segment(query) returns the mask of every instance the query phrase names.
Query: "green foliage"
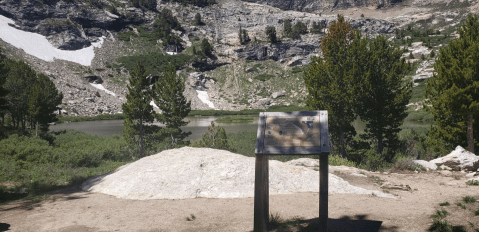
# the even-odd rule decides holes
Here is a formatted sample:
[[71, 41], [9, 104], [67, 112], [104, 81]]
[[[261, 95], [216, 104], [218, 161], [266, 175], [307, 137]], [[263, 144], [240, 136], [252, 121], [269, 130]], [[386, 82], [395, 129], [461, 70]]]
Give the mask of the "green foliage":
[[[452, 150], [455, 146], [460, 145], [473, 151], [475, 146], [479, 145], [479, 133], [472, 134], [473, 128], [479, 128], [479, 27], [478, 16], [468, 15], [467, 19], [458, 30], [460, 37], [451, 41], [447, 46], [440, 49], [439, 55], [434, 66], [435, 72], [432, 78], [427, 80], [426, 96], [429, 100], [425, 103], [432, 106], [427, 108], [434, 116], [434, 127], [429, 131], [430, 142], [429, 146], [434, 147], [437, 151], [445, 149]], [[469, 130], [471, 136], [467, 136]]]
[[224, 128], [215, 126], [214, 122], [211, 122], [211, 124], [208, 128], [207, 130], [202, 136], [201, 140], [196, 143], [195, 146], [198, 147], [204, 147], [218, 149], [227, 150], [233, 152], [237, 151], [236, 150], [228, 141], [226, 133]]
[[[355, 85], [357, 92], [357, 106], [356, 113], [362, 120], [367, 122], [365, 132], [363, 138], [375, 142], [374, 146], [378, 148], [378, 154], [383, 152], [384, 147], [388, 147], [391, 152], [394, 152], [399, 146], [398, 134], [401, 129], [400, 127], [407, 116], [406, 107], [412, 94], [412, 82], [403, 85], [403, 79], [411, 67], [401, 58], [402, 52], [390, 44], [385, 37], [379, 36], [372, 40], [360, 38], [360, 33], [351, 46], [352, 59], [354, 63], [351, 70], [352, 74], [355, 78]], [[388, 161], [392, 159], [393, 153], [386, 154]]]
[[156, 128], [146, 124], [149, 123], [153, 123], [154, 119], [154, 114], [153, 107], [149, 104], [152, 98], [152, 94], [149, 86], [151, 81], [147, 78], [146, 71], [141, 63], [138, 61], [134, 72], [130, 73], [128, 89], [128, 93], [126, 96], [127, 101], [122, 106], [123, 113], [125, 117], [124, 123], [125, 127], [123, 134], [124, 138], [128, 143], [131, 156], [135, 158], [141, 158], [145, 156], [148, 142], [149, 139], [154, 132]]
[[171, 2], [177, 2], [183, 4], [189, 4], [201, 7], [204, 7], [212, 5], [217, 3], [216, 0], [168, 0]]
[[156, 11], [157, 3], [157, 1], [155, 0], [132, 0], [132, 2], [133, 6], [138, 8], [142, 7], [148, 9]]
[[196, 26], [204, 25], [204, 24], [201, 19], [201, 14], [199, 13], [198, 12], [195, 16], [195, 18], [193, 22], [193, 25], [198, 25]]
[[371, 149], [366, 152], [365, 153], [358, 167], [359, 168], [372, 171], [381, 171], [385, 169], [389, 168], [393, 165], [390, 163], [388, 163], [386, 159], [387, 149], [385, 149], [385, 150], [382, 154], [377, 152], [377, 149]]
[[311, 33], [316, 34], [320, 34], [322, 33], [322, 29], [323, 29], [321, 24], [316, 22], [314, 22], [313, 21], [312, 26], [310, 30]]
[[[29, 137], [17, 135], [12, 135], [0, 142], [0, 182], [12, 182], [17, 183], [15, 187], [8, 189], [4, 187], [0, 187], [0, 203], [10, 200], [18, 199], [26, 196], [39, 195], [60, 187], [71, 184], [78, 184], [93, 176], [107, 173], [124, 164], [124, 161], [128, 161], [128, 152], [125, 148], [127, 143], [119, 136], [107, 137], [106, 138], [89, 135], [81, 132], [71, 130], [52, 133], [54, 143], [50, 143], [37, 137]], [[20, 193], [22, 189], [27, 193], [25, 195]]]
[[273, 76], [274, 78], [274, 75], [268, 74], [261, 74], [254, 77], [254, 79], [258, 80], [263, 81], [263, 82], [268, 80], [272, 78]]
[[438, 205], [443, 206], [449, 206], [450, 204], [450, 203], [446, 201], [446, 202], [441, 203]]
[[429, 229], [429, 231], [440, 232], [466, 232], [465, 228], [462, 226], [452, 226], [449, 222], [445, 221], [435, 220], [434, 221], [432, 225]]
[[266, 32], [266, 37], [267, 37], [269, 42], [272, 44], [277, 42], [276, 31], [275, 27], [273, 26], [267, 26], [266, 29], [265, 34]]
[[283, 26], [283, 36], [286, 37], [290, 37], [292, 33], [292, 26], [291, 21], [290, 19], [286, 19], [285, 21], [284, 19]]
[[167, 45], [172, 44], [177, 46], [181, 46], [180, 42], [182, 42], [181, 38], [171, 33], [171, 30], [175, 29], [173, 30], [183, 31], [183, 29], [181, 25], [177, 19], [173, 14], [171, 10], [164, 8], [160, 13], [154, 24], [156, 28], [152, 31], [156, 34], [158, 38], [162, 39], [163, 43], [163, 45]]
[[431, 218], [440, 219], [444, 219], [446, 216], [451, 215], [449, 212], [444, 209], [440, 210], [436, 210], [436, 214], [432, 215], [431, 214]]
[[479, 186], [479, 180], [469, 180], [471, 181], [467, 181], [466, 184], [469, 185], [474, 185]]
[[[3, 106], [0, 105], [0, 110], [2, 117], [2, 123], [4, 123], [5, 115], [10, 119], [12, 128], [24, 130], [36, 128], [38, 136], [38, 130], [44, 132], [48, 131], [49, 123], [57, 120], [55, 113], [57, 110], [57, 106], [61, 104], [63, 96], [56, 88], [54, 84], [48, 77], [43, 74], [37, 74], [29, 65], [22, 61], [17, 61], [6, 59], [4, 60], [9, 68], [8, 73], [3, 73], [4, 85], [0, 79], [0, 89], [3, 93], [0, 94], [0, 100], [0, 104], [3, 100]], [[2, 94], [5, 98], [1, 98]]]
[[184, 66], [190, 61], [191, 57], [185, 54], [171, 55], [165, 55], [159, 51], [152, 51], [152, 52], [144, 54], [139, 55], [135, 55], [120, 57], [116, 60], [120, 63], [130, 72], [133, 72], [135, 68], [137, 61], [140, 61], [144, 66], [146, 70], [146, 75], [156, 75], [165, 71], [169, 63], [173, 64], [177, 68]]
[[206, 38], [204, 38], [201, 42], [201, 49], [203, 53], [203, 54], [208, 56], [212, 54], [213, 50], [213, 48]]
[[238, 33], [240, 44], [245, 45], [243, 44], [248, 44], [246, 43], [250, 42], [250, 39], [248, 33], [246, 29], [242, 29], [241, 25]]
[[185, 126], [189, 123], [183, 120], [191, 110], [191, 103], [187, 100], [183, 94], [185, 86], [184, 85], [184, 81], [176, 75], [176, 71], [173, 65], [169, 63], [167, 70], [161, 78], [155, 83], [153, 91], [154, 92], [153, 97], [155, 104], [158, 106], [162, 113], [156, 116], [158, 121], [166, 125], [166, 129], [161, 130], [159, 133], [160, 138], [170, 139], [171, 145], [168, 146], [172, 148], [177, 146], [188, 145], [190, 141], [185, 141], [185, 138], [191, 134], [191, 132], [183, 132], [180, 127]]
[[467, 197], [463, 197], [463, 201], [466, 203], [472, 203], [476, 202], [476, 199], [474, 197], [470, 196], [465, 196]]
[[215, 122], [220, 123], [236, 123], [253, 122], [254, 120], [254, 118], [252, 117], [223, 117], [225, 118], [220, 118], [215, 120]]
[[354, 112], [354, 106], [356, 99], [353, 93], [353, 85], [354, 77], [347, 72], [351, 69], [352, 62], [348, 60], [351, 43], [355, 34], [352, 30], [349, 23], [345, 20], [343, 16], [338, 15], [338, 21], [332, 22], [328, 29], [328, 34], [322, 39], [321, 46], [323, 53], [323, 57], [312, 57], [311, 64], [304, 70], [303, 77], [309, 93], [306, 103], [310, 110], [328, 110], [330, 136], [330, 140], [333, 150], [338, 150], [343, 157], [347, 158], [346, 144], [353, 139], [356, 133], [354, 128], [351, 123], [357, 118]]

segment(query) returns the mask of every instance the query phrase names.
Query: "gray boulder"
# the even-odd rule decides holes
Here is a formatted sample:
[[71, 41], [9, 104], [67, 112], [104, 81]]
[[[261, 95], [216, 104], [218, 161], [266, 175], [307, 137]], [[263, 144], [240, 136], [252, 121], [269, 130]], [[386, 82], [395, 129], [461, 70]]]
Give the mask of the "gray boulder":
[[416, 164], [418, 164], [424, 167], [424, 168], [428, 168], [432, 170], [436, 170], [438, 166], [434, 163], [428, 162], [430, 161], [420, 160], [414, 160], [412, 161]]
[[430, 163], [434, 163], [438, 166], [444, 165], [451, 168], [454, 171], [458, 171], [462, 170], [467, 171], [476, 171], [479, 167], [479, 156], [477, 156], [472, 153], [467, 151], [463, 148], [461, 146], [457, 146], [456, 149], [449, 154], [443, 157], [438, 158], [430, 161]]
[[275, 99], [285, 95], [287, 93], [284, 91], [278, 91], [280, 92], [275, 92], [271, 95], [273, 99]]
[[270, 104], [271, 103], [271, 99], [269, 98], [262, 98], [264, 99], [260, 99], [258, 102], [259, 104], [265, 106]]

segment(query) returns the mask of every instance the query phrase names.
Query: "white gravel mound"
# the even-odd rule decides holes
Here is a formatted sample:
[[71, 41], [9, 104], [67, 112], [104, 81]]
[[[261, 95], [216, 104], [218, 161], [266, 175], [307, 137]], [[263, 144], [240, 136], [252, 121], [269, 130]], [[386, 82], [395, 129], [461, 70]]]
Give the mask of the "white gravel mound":
[[[85, 191], [91, 191], [115, 196], [120, 198], [144, 200], [149, 199], [179, 199], [203, 197], [208, 198], [237, 198], [254, 197], [255, 158], [241, 155], [222, 150], [185, 147], [178, 149], [167, 150], [158, 154], [146, 157], [121, 167], [116, 172], [90, 178], [80, 187]], [[319, 172], [304, 167], [291, 165], [278, 161], [270, 160], [269, 165], [269, 195], [298, 193], [302, 192], [319, 192]], [[329, 174], [329, 193], [345, 193], [372, 194], [382, 197], [394, 198], [394, 196], [378, 191], [368, 190], [354, 186], [333, 174]]]

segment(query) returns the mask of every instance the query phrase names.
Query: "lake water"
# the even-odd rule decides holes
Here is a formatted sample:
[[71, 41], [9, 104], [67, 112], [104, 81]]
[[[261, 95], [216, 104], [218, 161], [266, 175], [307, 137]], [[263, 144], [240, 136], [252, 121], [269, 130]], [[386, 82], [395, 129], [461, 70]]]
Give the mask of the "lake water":
[[[123, 120], [103, 120], [99, 121], [90, 121], [80, 122], [64, 123], [50, 126], [50, 131], [56, 131], [68, 129], [72, 129], [99, 136], [109, 136], [117, 134], [122, 134], [124, 126], [123, 124]], [[189, 121], [188, 125], [181, 128], [185, 131], [191, 131], [192, 133], [189, 137], [190, 140], [195, 140], [200, 138], [211, 124], [212, 121], [225, 116], [203, 116], [199, 117], [187, 117], [184, 121]], [[247, 116], [255, 118], [253, 122], [241, 123], [214, 123], [218, 126], [224, 127], [227, 133], [234, 133], [246, 131], [257, 131], [258, 116]], [[154, 125], [164, 126], [162, 123], [154, 123]]]
[[[100, 121], [88, 121], [82, 122], [64, 123], [50, 126], [50, 131], [56, 131], [68, 129], [72, 129], [99, 136], [109, 136], [117, 134], [122, 134], [124, 126], [123, 125], [123, 120], [104, 120]], [[189, 121], [188, 125], [181, 128], [185, 131], [191, 131], [192, 133], [189, 137], [190, 140], [197, 140], [204, 134], [211, 122], [219, 118], [226, 117], [228, 116], [202, 116], [200, 117], [188, 117], [184, 120]], [[243, 123], [214, 123], [218, 126], [224, 127], [227, 133], [234, 133], [248, 131], [257, 131], [258, 116], [247, 116], [255, 118], [253, 122]], [[428, 130], [432, 123], [428, 122], [404, 121], [403, 127], [411, 128], [415, 128], [419, 130]], [[353, 122], [353, 125], [356, 129], [358, 133], [363, 132], [365, 128], [365, 122], [361, 121], [358, 119]], [[163, 126], [161, 123], [153, 123], [156, 125]]]

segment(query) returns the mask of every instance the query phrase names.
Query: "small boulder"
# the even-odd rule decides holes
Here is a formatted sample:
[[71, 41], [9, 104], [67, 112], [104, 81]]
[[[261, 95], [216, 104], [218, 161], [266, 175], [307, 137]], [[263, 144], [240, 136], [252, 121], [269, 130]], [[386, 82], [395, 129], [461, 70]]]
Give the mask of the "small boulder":
[[278, 91], [280, 92], [275, 92], [271, 95], [273, 99], [275, 99], [279, 97], [283, 96], [287, 93], [284, 91]]
[[349, 174], [352, 176], [363, 177], [368, 177], [366, 175], [362, 174], [354, 173]]
[[414, 160], [412, 161], [416, 164], [418, 164], [424, 167], [424, 168], [428, 168], [434, 170], [438, 169], [437, 168], [437, 165], [433, 163], [423, 160]]
[[438, 158], [430, 161], [430, 162], [435, 164], [439, 166], [444, 165], [451, 168], [452, 170], [457, 171], [463, 170], [468, 171], [473, 171], [479, 169], [479, 157], [461, 147], [462, 146], [457, 146], [456, 149], [449, 154], [443, 157]]
[[262, 98], [264, 99], [260, 99], [258, 102], [259, 104], [265, 106], [270, 104], [271, 103], [271, 99], [269, 98]]

